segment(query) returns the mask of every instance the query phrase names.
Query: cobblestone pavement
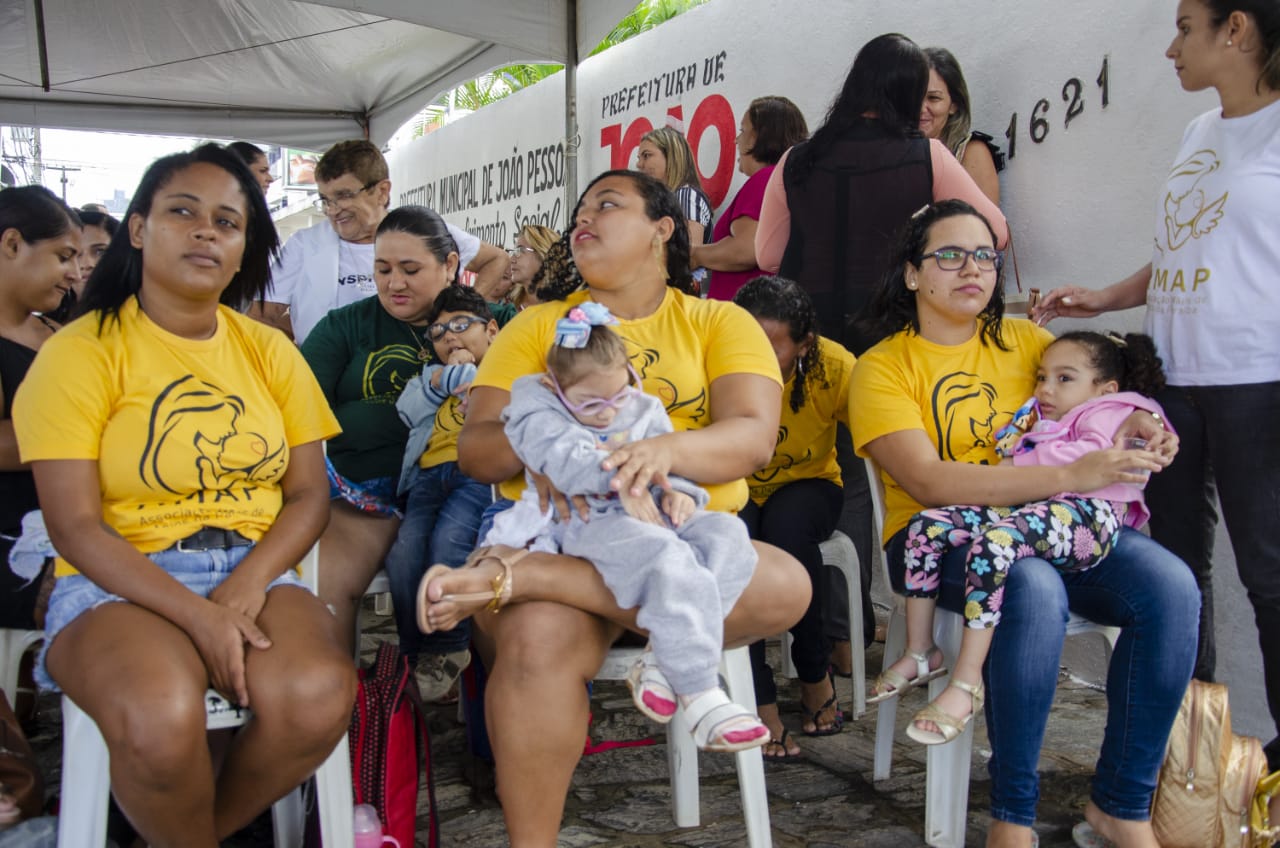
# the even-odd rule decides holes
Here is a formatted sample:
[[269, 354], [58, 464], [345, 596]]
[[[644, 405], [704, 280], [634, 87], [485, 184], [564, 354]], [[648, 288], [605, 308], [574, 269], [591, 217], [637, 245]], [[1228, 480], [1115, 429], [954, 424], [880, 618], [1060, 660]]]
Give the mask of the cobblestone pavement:
[[[801, 759], [765, 764], [773, 840], [775, 848], [805, 848], [921, 846], [924, 814], [924, 748], [906, 738], [902, 728], [926, 700], [919, 689], [906, 694], [900, 707], [892, 776], [878, 784], [871, 780], [875, 722], [874, 711], [846, 723], [844, 732], [833, 737], [809, 738], [799, 734], [798, 684], [779, 679], [779, 698], [784, 720], [805, 752]], [[672, 823], [664, 732], [636, 713], [623, 683], [602, 682], [596, 685], [592, 701], [594, 741], [655, 738], [653, 746], [617, 749], [585, 757], [577, 769], [567, 804], [560, 842], [561, 848], [660, 848], [739, 846], [747, 844], [732, 756], [703, 754], [699, 757], [702, 825], [682, 830]], [[1037, 828], [1042, 846], [1071, 846], [1070, 829], [1082, 816], [1091, 771], [1102, 736], [1105, 703], [1101, 691], [1062, 675], [1041, 762], [1041, 799]], [[432, 706], [430, 720], [441, 848], [488, 848], [507, 844], [500, 810], [490, 791], [473, 789], [465, 754], [464, 732], [453, 707]], [[984, 844], [988, 802], [985, 725], [977, 722], [968, 815], [967, 845]], [[44, 695], [32, 740], [50, 782], [51, 793], [56, 792], [60, 763], [58, 699]], [[369, 608], [363, 650], [369, 660], [379, 640], [395, 638], [389, 618], [377, 618]], [[269, 820], [264, 818], [225, 844], [239, 848], [271, 846]], [[867, 653], [867, 668], [880, 668], [882, 646], [874, 645]], [[837, 680], [843, 703], [849, 705], [850, 681]]]

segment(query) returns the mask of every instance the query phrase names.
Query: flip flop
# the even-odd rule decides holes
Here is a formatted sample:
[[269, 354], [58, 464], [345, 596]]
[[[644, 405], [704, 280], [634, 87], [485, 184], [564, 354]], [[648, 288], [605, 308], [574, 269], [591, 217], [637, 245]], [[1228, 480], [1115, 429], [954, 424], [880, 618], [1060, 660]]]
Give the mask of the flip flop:
[[766, 762], [774, 761], [775, 762], [803, 758], [803, 750], [791, 754], [788, 749], [792, 740], [790, 731], [784, 728], [780, 736], [775, 738], [771, 736], [769, 740], [764, 747], [766, 752], [770, 746], [779, 746], [783, 752], [782, 754], [772, 755], [762, 751], [762, 756]]
[[[822, 737], [836, 735], [843, 731], [844, 715], [838, 704], [838, 693], [835, 686], [834, 674], [829, 673], [828, 677], [832, 690], [832, 695], [816, 710], [809, 710], [801, 699], [800, 710], [806, 721], [811, 723], [816, 727], [814, 731], [802, 730], [801, 732], [810, 737]], [[820, 725], [819, 718], [823, 713], [834, 707], [834, 718], [831, 725], [823, 730]]]

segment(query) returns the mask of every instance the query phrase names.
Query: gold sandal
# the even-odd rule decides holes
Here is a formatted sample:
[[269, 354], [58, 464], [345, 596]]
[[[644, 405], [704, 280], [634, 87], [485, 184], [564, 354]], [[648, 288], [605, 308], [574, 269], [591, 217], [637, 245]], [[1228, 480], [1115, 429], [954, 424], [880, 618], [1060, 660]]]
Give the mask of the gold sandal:
[[[936, 705], [936, 701], [930, 703], [916, 714], [907, 728], [907, 735], [914, 740], [926, 745], [944, 744], [952, 741], [962, 733], [978, 712], [982, 710], [985, 699], [983, 683], [973, 684], [953, 678], [949, 681], [948, 688], [953, 687], [970, 694], [971, 712], [962, 718], [947, 713]], [[924, 721], [932, 722], [938, 727], [938, 731], [929, 731], [919, 727], [917, 723]]]
[[476, 608], [458, 617], [460, 621], [483, 609], [496, 614], [511, 600], [513, 584], [513, 565], [528, 554], [528, 550], [499, 545], [477, 548], [468, 558], [461, 568], [475, 568], [486, 559], [496, 560], [503, 568], [492, 580], [490, 591], [449, 594], [444, 595], [437, 601], [428, 600], [427, 590], [432, 580], [459, 570], [443, 564], [433, 565], [424, 575], [418, 587], [417, 600], [417, 624], [422, 633], [427, 634], [443, 629], [452, 629], [456, 624], [441, 628], [433, 626], [428, 616], [431, 606], [448, 602], [461, 606], [476, 605]]
[[[876, 704], [897, 696], [911, 688], [918, 687], [946, 674], [945, 659], [938, 645], [932, 645], [921, 653], [907, 651], [903, 654], [916, 662], [916, 675], [909, 679], [890, 667], [884, 670], [873, 682], [870, 693], [866, 699], [866, 705]], [[935, 653], [943, 659], [938, 668], [930, 669], [929, 660]]]

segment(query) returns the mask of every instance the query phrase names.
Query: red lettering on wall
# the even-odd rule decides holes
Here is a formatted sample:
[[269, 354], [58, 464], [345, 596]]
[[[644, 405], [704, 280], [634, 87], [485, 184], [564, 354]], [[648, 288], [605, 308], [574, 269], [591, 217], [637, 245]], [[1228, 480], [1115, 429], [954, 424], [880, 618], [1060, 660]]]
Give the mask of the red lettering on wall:
[[703, 99], [695, 111], [687, 136], [696, 161], [704, 133], [713, 127], [719, 134], [719, 158], [715, 169], [710, 176], [698, 172], [713, 207], [718, 207], [724, 201], [733, 178], [736, 156], [736, 128], [732, 108], [727, 100], [719, 94], [713, 94]]

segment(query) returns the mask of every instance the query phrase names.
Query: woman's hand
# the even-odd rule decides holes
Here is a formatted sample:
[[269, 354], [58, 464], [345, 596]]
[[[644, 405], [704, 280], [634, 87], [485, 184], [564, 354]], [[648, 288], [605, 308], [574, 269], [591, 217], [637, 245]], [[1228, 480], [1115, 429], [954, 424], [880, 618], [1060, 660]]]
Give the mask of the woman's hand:
[[647, 490], [637, 497], [628, 491], [619, 491], [619, 501], [626, 513], [633, 518], [648, 523], [665, 527], [666, 525], [652, 495]]
[[1177, 435], [1165, 428], [1162, 422], [1152, 414], [1143, 410], [1135, 410], [1121, 425], [1116, 436], [1116, 445], [1122, 447], [1129, 438], [1143, 438], [1147, 443], [1147, 452], [1155, 453], [1162, 468], [1169, 465], [1179, 450], [1179, 439]]
[[667, 475], [671, 469], [673, 459], [669, 440], [674, 434], [666, 434], [661, 436], [636, 441], [614, 451], [603, 461], [601, 467], [605, 470], [616, 470], [610, 484], [612, 490], [620, 493], [626, 490], [634, 497], [645, 493], [650, 485], [656, 485], [667, 491], [672, 489]]
[[1164, 464], [1158, 453], [1152, 450], [1127, 450], [1121, 446], [1089, 452], [1067, 467], [1071, 477], [1072, 483], [1067, 490], [1081, 493], [1094, 491], [1116, 483], [1144, 484], [1147, 479], [1147, 473], [1161, 470]]
[[238, 612], [255, 622], [266, 600], [266, 588], [255, 585], [247, 578], [237, 579], [237, 575], [245, 573], [233, 571], [230, 576], [211, 592], [209, 596], [210, 601]]
[[545, 513], [548, 506], [554, 504], [556, 512], [562, 522], [568, 522], [575, 510], [583, 522], [589, 519], [590, 509], [586, 498], [581, 495], [576, 495], [571, 498], [556, 489], [548, 477], [528, 469], [526, 469], [535, 486], [538, 496], [540, 510]]
[[187, 631], [208, 669], [212, 687], [241, 707], [250, 707], [245, 671], [245, 644], [263, 650], [269, 649], [272, 643], [250, 618], [243, 613], [217, 603], [207, 603], [188, 625]]
[[663, 512], [668, 518], [673, 526], [678, 528], [693, 515], [696, 510], [696, 503], [692, 497], [686, 493], [675, 490], [671, 490], [663, 493], [661, 500], [661, 507]]
[[1037, 305], [1030, 310], [1028, 314], [1031, 319], [1041, 326], [1058, 317], [1079, 318], [1090, 318], [1095, 317], [1108, 309], [1103, 296], [1103, 290], [1088, 289], [1080, 286], [1066, 286], [1052, 290], [1043, 296]]

